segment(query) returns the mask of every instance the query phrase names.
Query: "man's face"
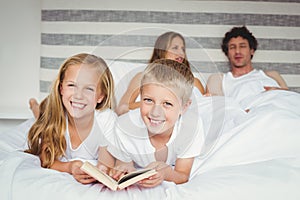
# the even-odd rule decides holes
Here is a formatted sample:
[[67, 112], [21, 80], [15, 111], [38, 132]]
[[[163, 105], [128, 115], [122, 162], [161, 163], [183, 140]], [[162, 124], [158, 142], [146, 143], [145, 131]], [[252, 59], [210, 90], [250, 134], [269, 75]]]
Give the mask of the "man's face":
[[250, 48], [248, 41], [240, 36], [239, 36], [235, 38], [231, 38], [229, 42], [228, 43], [228, 55], [227, 55], [232, 68], [240, 68], [244, 67], [251, 66], [251, 57], [254, 53], [254, 50]]

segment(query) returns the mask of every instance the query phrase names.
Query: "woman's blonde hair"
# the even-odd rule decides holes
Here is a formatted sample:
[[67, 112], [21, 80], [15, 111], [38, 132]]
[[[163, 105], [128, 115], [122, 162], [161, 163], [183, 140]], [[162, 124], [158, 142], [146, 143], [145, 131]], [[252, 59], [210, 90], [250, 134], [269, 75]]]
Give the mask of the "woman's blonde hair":
[[184, 45], [184, 49], [185, 55], [183, 62], [186, 66], [190, 68], [190, 65], [187, 59], [186, 52], [186, 46], [184, 37], [180, 34], [176, 32], [170, 31], [171, 32], [166, 32], [159, 36], [156, 41], [155, 43], [153, 52], [151, 57], [149, 61], [149, 63], [151, 63], [158, 59], [164, 59], [166, 56], [167, 51], [171, 44], [172, 40], [176, 37], [178, 37], [182, 39]]
[[40, 156], [43, 155], [41, 166], [47, 168], [51, 167], [55, 161], [65, 155], [66, 145], [65, 135], [66, 127], [66, 110], [63, 104], [60, 92], [60, 88], [65, 76], [65, 74], [69, 66], [82, 64], [97, 68], [101, 74], [99, 78], [99, 86], [104, 97], [101, 103], [96, 104], [96, 110], [101, 110], [114, 107], [114, 84], [112, 75], [105, 61], [101, 58], [90, 54], [82, 53], [73, 56], [67, 59], [61, 66], [57, 77], [53, 83], [52, 88], [48, 96], [40, 103], [40, 113], [38, 118], [29, 131], [28, 136], [28, 148], [25, 152]]
[[148, 65], [144, 71], [141, 81], [141, 93], [144, 85], [149, 84], [155, 84], [162, 85], [170, 89], [179, 97], [183, 104], [186, 104], [191, 98], [192, 91], [194, 83], [194, 77], [189, 67], [182, 63], [169, 59], [158, 59]]

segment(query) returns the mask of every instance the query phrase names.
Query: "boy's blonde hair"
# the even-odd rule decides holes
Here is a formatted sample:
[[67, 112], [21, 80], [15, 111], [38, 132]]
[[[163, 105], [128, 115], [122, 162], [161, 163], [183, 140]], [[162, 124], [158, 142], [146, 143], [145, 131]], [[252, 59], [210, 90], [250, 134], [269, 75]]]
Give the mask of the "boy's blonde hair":
[[112, 75], [105, 61], [101, 58], [90, 54], [82, 53], [73, 56], [67, 59], [60, 67], [57, 77], [53, 83], [52, 88], [48, 96], [44, 99], [40, 105], [40, 113], [38, 118], [29, 131], [28, 136], [28, 145], [29, 149], [25, 151], [25, 152], [41, 156], [42, 154], [46, 156], [42, 161], [41, 165], [48, 168], [52, 166], [54, 161], [65, 155], [66, 145], [65, 135], [66, 127], [66, 110], [64, 106], [60, 92], [60, 88], [65, 76], [65, 74], [69, 67], [73, 65], [86, 65], [92, 68], [96, 68], [99, 75], [99, 86], [104, 97], [101, 103], [96, 104], [96, 110], [102, 110], [108, 108], [113, 108], [114, 104], [114, 84]]
[[143, 89], [143, 85], [148, 84], [159, 84], [171, 89], [177, 96], [178, 98], [182, 100], [183, 105], [187, 103], [191, 98], [191, 96], [194, 84], [194, 77], [189, 67], [182, 63], [169, 59], [159, 59], [149, 64], [144, 71], [141, 81], [141, 94]]

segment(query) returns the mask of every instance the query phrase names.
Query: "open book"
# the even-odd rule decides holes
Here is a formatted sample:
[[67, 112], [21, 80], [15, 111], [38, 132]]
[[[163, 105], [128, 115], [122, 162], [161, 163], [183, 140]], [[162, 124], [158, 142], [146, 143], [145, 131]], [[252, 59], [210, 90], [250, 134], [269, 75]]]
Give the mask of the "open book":
[[82, 166], [81, 165], [81, 170], [93, 177], [100, 182], [105, 185], [112, 190], [122, 189], [135, 183], [139, 181], [149, 177], [157, 173], [154, 169], [145, 169], [134, 171], [124, 175], [117, 181], [105, 173], [99, 170], [98, 168], [87, 161], [86, 160]]

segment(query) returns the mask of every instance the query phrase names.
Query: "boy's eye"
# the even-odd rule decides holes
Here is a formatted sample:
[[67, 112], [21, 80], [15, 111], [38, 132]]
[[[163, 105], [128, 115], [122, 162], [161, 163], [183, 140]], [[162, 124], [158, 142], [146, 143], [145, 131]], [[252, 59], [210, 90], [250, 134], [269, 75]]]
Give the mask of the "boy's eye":
[[172, 107], [174, 105], [172, 103], [168, 102], [164, 102], [164, 105], [167, 107]]
[[142, 100], [146, 103], [152, 103], [153, 102], [152, 99], [148, 98], [145, 98]]

